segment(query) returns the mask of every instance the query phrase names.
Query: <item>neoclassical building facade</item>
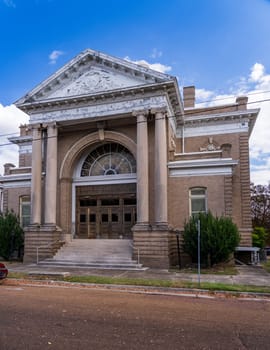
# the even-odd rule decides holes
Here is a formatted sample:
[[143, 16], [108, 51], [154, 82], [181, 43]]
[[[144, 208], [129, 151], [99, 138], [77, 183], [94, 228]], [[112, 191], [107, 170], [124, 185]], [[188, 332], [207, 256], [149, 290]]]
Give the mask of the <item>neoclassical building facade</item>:
[[73, 240], [130, 239], [135, 253], [139, 248], [141, 261], [145, 266], [168, 267], [176, 262], [176, 231], [181, 231], [188, 217], [196, 212], [211, 210], [214, 214], [230, 216], [237, 225], [241, 234], [241, 245], [251, 246], [251, 227], [249, 193], [249, 138], [259, 110], [247, 108], [247, 97], [237, 97], [235, 103], [220, 106], [195, 108], [195, 87], [184, 87], [182, 95], [175, 77], [157, 72], [133, 63], [91, 50], [85, 50], [50, 77], [16, 102], [16, 106], [29, 115], [29, 124], [20, 126], [20, 136], [9, 139], [19, 147], [19, 167], [6, 163], [4, 175], [0, 178], [3, 209], [13, 209], [19, 214], [25, 233], [24, 262], [34, 261], [36, 257], [36, 246], [43, 246], [41, 253], [44, 258], [53, 256], [61, 244]]

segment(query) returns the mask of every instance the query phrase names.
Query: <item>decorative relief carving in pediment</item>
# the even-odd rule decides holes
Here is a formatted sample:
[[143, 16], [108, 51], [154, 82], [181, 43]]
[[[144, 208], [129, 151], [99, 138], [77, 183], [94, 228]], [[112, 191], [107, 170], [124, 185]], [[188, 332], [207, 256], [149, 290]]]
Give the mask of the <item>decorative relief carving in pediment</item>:
[[95, 93], [117, 89], [122, 88], [130, 87], [145, 84], [145, 81], [136, 77], [125, 75], [119, 72], [115, 72], [111, 70], [96, 66], [92, 66], [91, 68], [79, 76], [77, 74], [72, 77], [65, 85], [58, 89], [47, 95], [47, 97], [52, 98], [74, 96]]
[[200, 151], [202, 152], [207, 151], [216, 151], [221, 149], [221, 148], [214, 140], [213, 142], [213, 137], [209, 137], [208, 140], [209, 141], [202, 146], [204, 147], [200, 147]]

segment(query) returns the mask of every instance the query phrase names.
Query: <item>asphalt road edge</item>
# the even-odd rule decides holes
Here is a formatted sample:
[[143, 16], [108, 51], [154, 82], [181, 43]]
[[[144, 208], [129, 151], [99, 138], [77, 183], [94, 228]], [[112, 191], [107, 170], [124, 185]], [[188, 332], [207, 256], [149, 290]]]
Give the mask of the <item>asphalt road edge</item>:
[[270, 302], [270, 293], [245, 292], [229, 291], [213, 291], [202, 289], [182, 288], [164, 287], [142, 286], [129, 285], [107, 284], [86, 283], [48, 280], [17, 279], [13, 278], [11, 279], [7, 279], [0, 281], [0, 285], [9, 287], [16, 286], [29, 286], [33, 287], [37, 286], [48, 287], [77, 288], [88, 288], [90, 289], [123, 292], [142, 294], [176, 296], [211, 299], [222, 298], [235, 298], [239, 300], [251, 300], [260, 301], [262, 300]]

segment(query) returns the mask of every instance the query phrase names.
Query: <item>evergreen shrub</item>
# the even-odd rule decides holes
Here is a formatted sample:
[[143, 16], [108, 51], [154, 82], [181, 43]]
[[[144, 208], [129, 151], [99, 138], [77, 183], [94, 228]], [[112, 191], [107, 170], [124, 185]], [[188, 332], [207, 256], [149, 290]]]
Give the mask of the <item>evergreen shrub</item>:
[[190, 217], [189, 221], [185, 223], [183, 237], [183, 250], [191, 256], [193, 262], [198, 262], [198, 220], [200, 220], [200, 255], [201, 263], [206, 266], [212, 266], [219, 263], [226, 262], [239, 244], [240, 240], [240, 235], [237, 226], [232, 222], [231, 218], [222, 216], [220, 217], [214, 217], [211, 212], [206, 213], [200, 213], [194, 217]]
[[22, 228], [21, 228], [18, 216], [11, 210], [4, 213], [0, 213], [0, 255], [3, 259], [8, 260], [12, 257], [13, 253], [20, 250], [23, 244], [24, 238], [24, 233]]

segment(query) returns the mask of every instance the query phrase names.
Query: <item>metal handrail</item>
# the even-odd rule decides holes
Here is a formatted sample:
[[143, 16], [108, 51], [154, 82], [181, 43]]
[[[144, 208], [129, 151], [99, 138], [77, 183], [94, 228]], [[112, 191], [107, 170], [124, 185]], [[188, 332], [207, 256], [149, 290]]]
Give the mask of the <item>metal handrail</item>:
[[129, 242], [129, 244], [133, 249], [137, 250], [137, 263], [139, 266], [140, 262], [140, 249], [135, 247], [133, 243]]
[[55, 244], [56, 243], [65, 243], [65, 241], [60, 240], [56, 240], [56, 241], [49, 243], [45, 245], [39, 246], [36, 247], [36, 262], [38, 266], [39, 260], [39, 250], [40, 248], [44, 248], [49, 247]]

